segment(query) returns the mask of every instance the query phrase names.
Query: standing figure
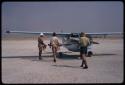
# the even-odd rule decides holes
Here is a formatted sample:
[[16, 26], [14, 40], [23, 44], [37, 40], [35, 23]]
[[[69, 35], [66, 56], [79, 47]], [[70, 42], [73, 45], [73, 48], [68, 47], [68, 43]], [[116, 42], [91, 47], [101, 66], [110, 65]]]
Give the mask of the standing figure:
[[54, 58], [54, 62], [56, 62], [56, 58], [57, 52], [60, 48], [59, 47], [60, 43], [59, 45], [59, 40], [56, 36], [56, 34], [57, 33], [53, 32], [53, 36], [50, 41], [50, 47], [52, 47], [53, 56]]
[[39, 54], [39, 60], [43, 59], [41, 57], [42, 51], [46, 49], [46, 45], [43, 41], [44, 34], [42, 32], [38, 38], [38, 42]]
[[[85, 33], [81, 32], [80, 41], [80, 57], [82, 58], [82, 62], [81, 67], [84, 67], [82, 68], [87, 69], [88, 67], [86, 59], [87, 49], [88, 45], [90, 44], [90, 40], [87, 38]], [[85, 65], [85, 67], [82, 66]]]

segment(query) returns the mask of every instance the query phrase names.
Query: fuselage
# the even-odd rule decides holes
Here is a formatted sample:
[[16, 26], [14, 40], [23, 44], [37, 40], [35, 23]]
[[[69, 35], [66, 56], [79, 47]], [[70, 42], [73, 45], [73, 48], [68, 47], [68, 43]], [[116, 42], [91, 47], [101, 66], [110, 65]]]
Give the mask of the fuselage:
[[[77, 34], [74, 35], [66, 37], [65, 36], [62, 40], [63, 44], [63, 46], [67, 48], [69, 51], [78, 52], [80, 51], [80, 46], [79, 42], [80, 36]], [[88, 49], [92, 49], [91, 48], [92, 43], [91, 43], [88, 48]]]
[[78, 52], [80, 51], [79, 47], [80, 48], [79, 44], [79, 39], [77, 37], [78, 40], [70, 39], [64, 39], [63, 42], [64, 47], [66, 47], [69, 51]]

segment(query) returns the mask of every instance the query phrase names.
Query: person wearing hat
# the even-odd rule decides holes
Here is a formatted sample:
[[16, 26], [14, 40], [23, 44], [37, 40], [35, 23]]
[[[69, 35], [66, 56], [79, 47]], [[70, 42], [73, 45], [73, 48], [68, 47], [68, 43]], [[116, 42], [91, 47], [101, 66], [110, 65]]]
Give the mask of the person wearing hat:
[[43, 40], [44, 34], [42, 32], [38, 38], [38, 42], [39, 54], [39, 60], [43, 59], [41, 57], [41, 55], [43, 50], [45, 50], [47, 45], [43, 42]]

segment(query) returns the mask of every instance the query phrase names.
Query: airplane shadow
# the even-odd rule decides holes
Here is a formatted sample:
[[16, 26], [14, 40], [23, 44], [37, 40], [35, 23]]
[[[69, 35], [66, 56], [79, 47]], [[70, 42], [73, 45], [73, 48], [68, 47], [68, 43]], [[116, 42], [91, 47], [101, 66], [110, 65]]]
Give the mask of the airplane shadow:
[[98, 54], [93, 54], [93, 56], [109, 56], [116, 55], [118, 54], [108, 53], [100, 53]]
[[57, 67], [62, 67], [73, 68], [80, 68], [80, 66], [76, 66], [64, 65], [51, 65]]
[[[58, 53], [57, 55], [57, 58], [64, 59], [62, 58], [67, 59], [78, 59], [76, 58], [80, 55], [72, 55], [66, 54], [62, 54], [62, 55], [61, 57]], [[38, 58], [40, 56], [35, 55], [33, 56], [4, 56], [1, 58], [25, 58], [23, 59], [27, 58], [25, 59], [30, 58]], [[48, 58], [53, 57], [53, 55], [49, 53], [47, 54], [42, 54], [41, 57], [45, 57]]]
[[[53, 56], [51, 55], [42, 55], [41, 58], [42, 56], [42, 60], [39, 60], [39, 56], [5, 56], [1, 58], [4, 59], [14, 59], [12, 58], [22, 59], [34, 61], [38, 61], [47, 62], [53, 62]], [[57, 59], [62, 59], [69, 60], [74, 59], [78, 59], [78, 55], [74, 56], [76, 55], [67, 55], [63, 54], [63, 56], [57, 56]], [[49, 58], [51, 59], [46, 59]]]
[[[63, 54], [62, 56], [58, 56], [58, 58], [63, 59], [69, 60], [70, 59], [79, 59], [80, 55], [79, 54], [75, 55], [73, 55]], [[92, 57], [99, 56], [99, 57], [106, 56], [113, 56], [118, 54], [110, 53], [98, 53], [100, 54], [96, 53], [98, 54], [93, 54]], [[87, 55], [87, 57], [88, 57], [88, 56]]]
[[[38, 56], [5, 56], [1, 58], [3, 58], [12, 59], [10, 58], [15, 58], [28, 59], [34, 61], [39, 61]], [[57, 55], [57, 58], [60, 59], [66, 60], [79, 59], [80, 55], [74, 55], [62, 54], [62, 56]], [[106, 53], [101, 53], [99, 54], [92, 54], [94, 55], [91, 57], [101, 56], [99, 57], [104, 56], [109, 56], [116, 55], [118, 54]], [[51, 55], [43, 55], [40, 57], [47, 58], [53, 58], [53, 56]], [[45, 61], [47, 61], [46, 59]], [[43, 60], [44, 60], [44, 59], [43, 58]]]
[[73, 59], [79, 59], [77, 58], [81, 56], [77, 55], [74, 55], [62, 54], [62, 56], [59, 56], [58, 54], [57, 58], [62, 59], [68, 60]]
[[[5, 56], [1, 58], [13, 59], [11, 58], [17, 58], [30, 60], [35, 61], [39, 61], [38, 57], [39, 58], [38, 56]], [[45, 58], [51, 57], [47, 55], [45, 56], [40, 56], [43, 57], [47, 57]]]
[[[27, 59], [34, 58], [38, 58], [38, 56], [5, 56], [1, 58], [22, 58], [26, 59], [29, 58]], [[44, 57], [49, 57], [47, 56], [41, 56]]]

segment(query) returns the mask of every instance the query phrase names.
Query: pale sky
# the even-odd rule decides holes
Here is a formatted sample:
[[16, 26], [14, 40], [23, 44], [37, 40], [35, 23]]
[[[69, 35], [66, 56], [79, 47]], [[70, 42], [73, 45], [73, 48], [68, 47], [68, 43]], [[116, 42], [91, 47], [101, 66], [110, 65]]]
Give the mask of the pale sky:
[[3, 2], [2, 5], [2, 32], [4, 32], [6, 30], [26, 31], [31, 31], [38, 32], [36, 31], [53, 32], [60, 32], [61, 30], [64, 32], [93, 32], [91, 33], [98, 32], [123, 32], [123, 2], [117, 1], [73, 1], [67, 2], [69, 1], [47, 1], [49, 2], [41, 1], [38, 2]]

